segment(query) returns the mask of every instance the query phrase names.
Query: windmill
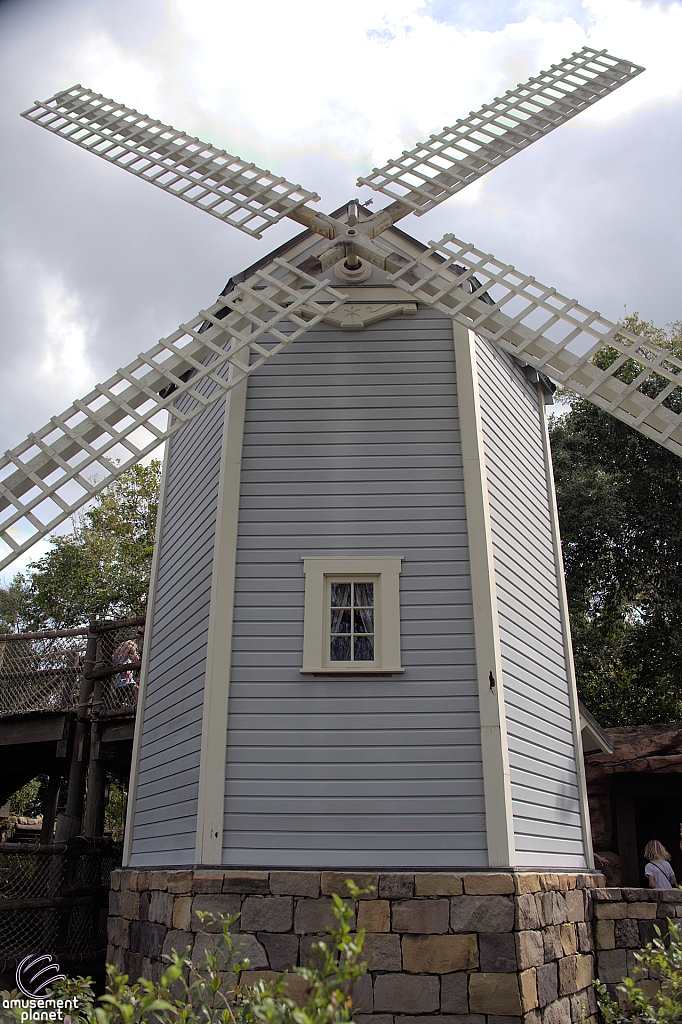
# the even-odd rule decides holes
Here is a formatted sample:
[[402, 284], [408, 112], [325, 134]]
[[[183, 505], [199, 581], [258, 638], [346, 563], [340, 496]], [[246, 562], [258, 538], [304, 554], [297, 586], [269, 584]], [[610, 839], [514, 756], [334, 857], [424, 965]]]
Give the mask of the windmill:
[[[544, 407], [556, 380], [677, 454], [682, 454], [682, 417], [675, 410], [682, 361], [450, 233], [425, 247], [395, 226], [407, 214], [422, 215], [642, 72], [635, 64], [586, 47], [357, 181], [388, 197], [390, 204], [373, 214], [356, 200], [330, 216], [313, 210], [316, 194], [78, 85], [30, 108], [22, 116], [254, 237], [286, 216], [305, 231], [229, 283], [221, 297], [0, 459], [3, 568], [127, 469], [169, 439], [150, 602], [151, 638], [145, 650], [126, 841], [126, 861], [135, 866], [212, 865], [358, 868], [536, 866], [575, 869], [592, 865], [570, 642]], [[626, 384], [618, 372], [632, 360], [641, 373]]]

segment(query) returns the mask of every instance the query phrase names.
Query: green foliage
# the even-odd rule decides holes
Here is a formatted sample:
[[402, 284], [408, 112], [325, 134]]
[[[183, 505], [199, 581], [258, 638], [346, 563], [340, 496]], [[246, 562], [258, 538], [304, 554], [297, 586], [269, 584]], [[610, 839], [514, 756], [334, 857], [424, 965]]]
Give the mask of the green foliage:
[[[304, 1005], [299, 1007], [287, 993], [287, 974], [283, 973], [273, 982], [260, 981], [250, 985], [243, 983], [243, 972], [249, 968], [249, 959], [238, 960], [240, 936], [233, 937], [229, 930], [239, 915], [229, 917], [200, 914], [207, 927], [220, 926], [214, 949], [208, 948], [203, 958], [195, 965], [184, 952], [173, 951], [159, 984], [143, 979], [133, 982], [109, 964], [107, 992], [96, 1004], [88, 979], [69, 980], [54, 985], [53, 996], [60, 999], [78, 997], [78, 1006], [70, 1019], [81, 1024], [210, 1024], [345, 1024], [351, 1019], [353, 989], [366, 969], [366, 964], [359, 962], [365, 932], [351, 933], [353, 908], [334, 894], [332, 907], [337, 923], [330, 931], [330, 940], [314, 944], [315, 967], [294, 969], [293, 974], [304, 978], [308, 988]], [[20, 1009], [4, 1011], [9, 1024], [20, 1020]], [[367, 890], [358, 889], [350, 879], [347, 883], [353, 901]], [[4, 999], [14, 998], [17, 994], [1, 993]]]
[[[569, 414], [553, 418], [550, 430], [579, 693], [585, 703], [604, 727], [676, 721], [682, 717], [682, 634], [678, 628], [682, 613], [682, 460], [607, 413], [573, 396]], [[682, 354], [681, 323], [671, 325], [667, 334], [634, 314], [625, 321], [625, 327]], [[635, 377], [635, 364], [625, 363], [618, 373], [628, 382]], [[598, 357], [609, 360], [608, 351]]]
[[[652, 321], [641, 320], [637, 312], [623, 319], [623, 326], [633, 334], [643, 337], [646, 341], [669, 351], [678, 358], [682, 358], [682, 320], [674, 321], [665, 329], [655, 327]], [[650, 397], [657, 397], [670, 383], [667, 378], [655, 372], [651, 372], [639, 385], [639, 390]], [[627, 359], [614, 375], [626, 384], [632, 383], [642, 372], [642, 366], [634, 360]], [[621, 354], [609, 345], [594, 357], [595, 364], [603, 368], [610, 366]], [[682, 412], [682, 388], [678, 387], [664, 401], [664, 405], [676, 413]], [[673, 369], [673, 363], [668, 368]]]
[[[665, 349], [678, 358], [682, 358], [682, 320], [673, 321], [664, 328], [656, 327], [653, 322], [640, 319], [639, 312], [625, 316], [621, 322], [623, 327], [631, 333], [660, 348]], [[613, 375], [627, 385], [631, 383], [642, 373], [642, 366], [633, 359], [626, 359]], [[655, 372], [651, 372], [639, 386], [642, 392], [655, 398], [669, 383], [666, 378]], [[606, 369], [620, 357], [621, 353], [613, 346], [606, 346], [593, 355], [592, 362], [601, 368]], [[678, 388], [669, 397], [664, 404], [676, 412], [682, 411], [682, 388]], [[557, 396], [571, 402], [578, 400], [578, 395], [565, 387], [560, 387], [557, 392]], [[671, 363], [668, 369], [674, 369]], [[619, 340], [624, 341], [622, 335]]]
[[114, 839], [122, 839], [125, 826], [125, 822], [127, 798], [127, 791], [124, 781], [109, 776], [109, 797], [105, 809], [105, 832], [112, 832]]
[[157, 460], [146, 466], [138, 465], [131, 468], [95, 499], [88, 510], [73, 521], [73, 534], [52, 536], [52, 550], [30, 566], [26, 576], [16, 576], [8, 588], [0, 590], [0, 616], [6, 627], [13, 629], [64, 628], [83, 624], [95, 617], [125, 617], [144, 613], [146, 603], [154, 540], [161, 466]]
[[47, 780], [47, 776], [39, 776], [27, 783], [14, 793], [10, 799], [10, 813], [14, 815], [33, 817], [41, 814], [41, 800], [42, 792]]
[[[72, 1011], [68, 1006], [62, 1011], [64, 1024], [79, 1024], [91, 1021], [95, 1024], [94, 1007], [95, 1000], [90, 977], [69, 978], [60, 981], [54, 986], [54, 990], [49, 998], [64, 1000], [70, 1000], [78, 1010]], [[12, 992], [6, 991], [0, 991], [0, 1024], [16, 1024], [21, 1021], [21, 1011], [20, 1007], [8, 1008], [2, 1007], [5, 1001], [15, 1000], [26, 1001], [26, 997], [17, 990]]]
[[667, 947], [657, 926], [657, 937], [640, 952], [634, 951], [634, 957], [638, 964], [636, 980], [628, 976], [617, 988], [619, 1002], [615, 1001], [609, 996], [605, 985], [598, 980], [595, 983], [598, 1004], [605, 1024], [621, 1024], [631, 1021], [641, 1024], [678, 1024], [682, 1017], [682, 924], [668, 920], [669, 943]]
[[22, 614], [24, 602], [24, 582], [22, 576], [16, 576], [8, 587], [0, 587], [0, 632], [16, 632], [22, 627]]

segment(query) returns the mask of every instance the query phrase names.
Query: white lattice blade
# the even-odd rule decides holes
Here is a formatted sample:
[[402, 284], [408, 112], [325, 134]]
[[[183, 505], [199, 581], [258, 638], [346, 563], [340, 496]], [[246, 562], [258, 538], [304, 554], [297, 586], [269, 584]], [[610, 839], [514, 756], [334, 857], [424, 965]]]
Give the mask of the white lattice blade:
[[[499, 345], [508, 352], [607, 411], [675, 453], [682, 456], [682, 359], [634, 334], [539, 282], [451, 235], [446, 235], [419, 257], [388, 278], [420, 300], [445, 313]], [[641, 370], [632, 382], [618, 378], [624, 363], [632, 360]], [[595, 362], [597, 355], [608, 364], [604, 369]]]
[[379, 169], [375, 168], [370, 176], [358, 178], [358, 185], [367, 185], [412, 209], [418, 215], [425, 213], [642, 72], [645, 68], [585, 46], [581, 51], [555, 65], [461, 120]]
[[59, 525], [130, 467], [158, 448], [164, 440], [344, 302], [347, 297], [323, 282], [312, 278], [283, 260], [276, 259], [161, 341], [23, 442], [0, 458], [0, 571]]
[[21, 115], [29, 120], [151, 183], [221, 220], [257, 238], [263, 230], [310, 201], [316, 202], [320, 196], [228, 153], [79, 85], [58, 93], [44, 102], [39, 101]]

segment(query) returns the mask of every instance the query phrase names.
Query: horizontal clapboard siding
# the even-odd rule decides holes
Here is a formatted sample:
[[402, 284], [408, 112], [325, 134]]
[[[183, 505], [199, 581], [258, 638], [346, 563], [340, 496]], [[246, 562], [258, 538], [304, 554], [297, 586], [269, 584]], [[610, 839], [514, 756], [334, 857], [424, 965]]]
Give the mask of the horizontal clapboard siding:
[[[432, 311], [420, 311], [417, 317], [392, 319], [350, 336], [324, 325], [306, 335], [249, 379], [243, 452], [226, 773], [224, 865], [246, 867], [397, 868], [487, 866], [473, 627], [462, 469], [458, 432], [452, 327]], [[302, 555], [404, 555], [401, 590], [403, 676], [352, 678], [301, 677], [304, 584]]]
[[576, 765], [549, 506], [537, 390], [508, 356], [486, 341], [478, 341], [479, 379], [498, 603], [517, 860], [519, 867], [544, 866], [568, 869], [585, 867]]
[[154, 611], [131, 861], [131, 866], [178, 866], [194, 864], [203, 696], [213, 556], [225, 399], [221, 399], [174, 435], [171, 448]]

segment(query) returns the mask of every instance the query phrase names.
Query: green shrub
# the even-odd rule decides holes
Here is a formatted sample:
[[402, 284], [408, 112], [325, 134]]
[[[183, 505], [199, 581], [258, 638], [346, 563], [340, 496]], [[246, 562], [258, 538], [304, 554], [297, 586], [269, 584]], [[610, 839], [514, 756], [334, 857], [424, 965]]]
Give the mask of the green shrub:
[[609, 996], [605, 985], [598, 980], [594, 982], [597, 993], [597, 1001], [605, 1024], [621, 1024], [626, 1021], [635, 1024], [678, 1024], [682, 1019], [682, 922], [678, 923], [668, 920], [668, 945], [663, 941], [659, 927], [655, 928], [658, 936], [641, 951], [633, 953], [638, 964], [637, 979], [627, 977], [617, 987], [618, 1003]]
[[[173, 952], [159, 984], [141, 978], [135, 983], [108, 964], [107, 993], [96, 1001], [89, 979], [71, 979], [55, 984], [52, 998], [78, 1000], [78, 1007], [65, 1024], [227, 1024], [346, 1024], [352, 1017], [354, 988], [366, 969], [366, 964], [360, 961], [365, 932], [351, 933], [353, 909], [334, 893], [332, 907], [337, 923], [330, 930], [329, 940], [313, 944], [314, 966], [296, 968], [289, 974], [283, 973], [273, 982], [260, 981], [250, 985], [242, 983], [242, 975], [250, 966], [248, 959], [238, 960], [240, 935], [233, 936], [230, 929], [239, 915], [228, 917], [200, 914], [205, 924], [220, 926], [214, 951], [209, 949], [198, 963], [192, 963], [187, 951]], [[292, 975], [302, 977], [308, 985], [305, 1001], [301, 1007], [287, 995], [287, 981]], [[21, 1019], [21, 1010], [3, 1010], [0, 1006], [0, 1019], [14, 1024]], [[363, 893], [349, 879], [347, 886], [353, 900]], [[2, 993], [3, 999], [17, 998], [17, 993]]]

